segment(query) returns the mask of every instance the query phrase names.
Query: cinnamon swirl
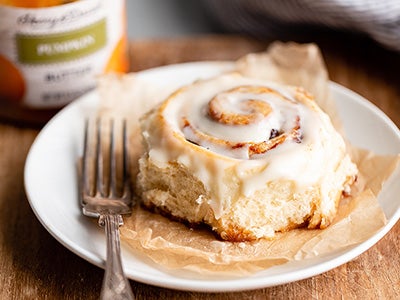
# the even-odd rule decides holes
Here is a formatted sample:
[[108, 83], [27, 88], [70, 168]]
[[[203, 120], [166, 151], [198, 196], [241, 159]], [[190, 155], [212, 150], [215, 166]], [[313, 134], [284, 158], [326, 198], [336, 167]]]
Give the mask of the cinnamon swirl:
[[206, 223], [223, 239], [231, 241], [248, 241], [263, 238], [272, 238], [276, 232], [283, 231], [302, 226], [310, 228], [326, 228], [335, 216], [341, 195], [355, 179], [357, 169], [347, 154], [343, 138], [336, 132], [329, 118], [314, 102], [311, 95], [302, 89], [245, 77], [232, 73], [197, 82], [178, 90], [142, 118], [141, 123], [145, 151], [139, 162], [139, 173], [137, 183], [138, 192], [145, 206], [191, 224]]

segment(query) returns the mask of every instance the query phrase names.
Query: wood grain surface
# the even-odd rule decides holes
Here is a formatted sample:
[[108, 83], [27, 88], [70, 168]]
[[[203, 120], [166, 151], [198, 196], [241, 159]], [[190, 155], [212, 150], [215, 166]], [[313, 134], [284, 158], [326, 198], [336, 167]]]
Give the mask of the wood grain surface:
[[[52, 237], [38, 221], [30, 207], [24, 192], [23, 171], [26, 155], [39, 130], [25, 127], [19, 127], [0, 122], [0, 299], [98, 299], [103, 275], [103, 270], [92, 265], [66, 249]], [[130, 281], [138, 299], [297, 299], [400, 299], [400, 222], [373, 247], [352, 261], [320, 275], [307, 279], [275, 287], [249, 291], [230, 293], [203, 293], [176, 291]], [[298, 41], [315, 41], [322, 50], [331, 79], [355, 91], [373, 102], [400, 127], [400, 55], [381, 48], [372, 42], [361, 37], [322, 36]], [[133, 72], [166, 64], [204, 60], [233, 60], [247, 53], [264, 50], [269, 42], [236, 36], [200, 36], [170, 40], [154, 40], [132, 41], [130, 50]]]

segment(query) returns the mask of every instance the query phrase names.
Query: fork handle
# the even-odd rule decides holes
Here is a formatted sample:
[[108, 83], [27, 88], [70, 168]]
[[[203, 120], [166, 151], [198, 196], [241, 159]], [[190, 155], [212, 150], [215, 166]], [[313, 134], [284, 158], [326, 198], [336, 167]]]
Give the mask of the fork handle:
[[106, 267], [101, 292], [100, 299], [135, 299], [129, 282], [123, 271], [121, 260], [119, 226], [123, 224], [122, 216], [120, 215], [105, 214], [100, 216], [99, 221], [99, 226], [104, 226], [107, 240], [107, 252]]

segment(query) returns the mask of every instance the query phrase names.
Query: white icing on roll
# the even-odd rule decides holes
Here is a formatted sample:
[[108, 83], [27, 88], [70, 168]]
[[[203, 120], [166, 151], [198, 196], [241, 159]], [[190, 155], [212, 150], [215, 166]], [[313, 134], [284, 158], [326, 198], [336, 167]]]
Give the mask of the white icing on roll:
[[[273, 180], [293, 180], [300, 190], [319, 184], [322, 197], [327, 197], [323, 190], [330, 191], [333, 184], [339, 191], [341, 182], [332, 182], [330, 173], [335, 172], [345, 155], [345, 145], [343, 140], [333, 127], [327, 115], [321, 111], [306, 93], [295, 88], [281, 86], [268, 82], [243, 77], [237, 74], [228, 74], [210, 80], [200, 81], [179, 90], [172, 95], [143, 121], [144, 138], [149, 150], [149, 159], [159, 167], [164, 167], [171, 162], [177, 162], [183, 165], [202, 182], [209, 193], [209, 203], [214, 211], [215, 217], [219, 218], [238, 197], [249, 197]], [[210, 112], [210, 103], [214, 98], [217, 102], [217, 108], [228, 114], [227, 120], [219, 122], [221, 115], [212, 116]], [[242, 104], [249, 100], [260, 101], [267, 105], [262, 104], [262, 113], [253, 110], [259, 104]], [[238, 124], [231, 124], [230, 115], [243, 115]], [[226, 182], [235, 182], [234, 186]], [[256, 151], [250, 151], [254, 147]]]
[[[311, 120], [315, 118], [305, 106], [292, 98], [285, 98], [278, 93], [265, 87], [255, 86], [241, 86], [236, 88], [216, 94], [214, 98], [205, 103], [206, 99], [200, 99], [203, 101], [191, 101], [189, 111], [183, 116], [179, 116], [184, 118], [187, 126], [183, 127], [182, 131], [186, 139], [217, 153], [235, 158], [243, 159], [256, 158], [249, 149], [250, 146], [273, 140], [272, 135], [279, 135], [286, 134], [290, 135], [292, 130], [298, 126], [301, 127], [301, 120]], [[231, 122], [227, 124], [224, 120], [217, 120], [224, 118], [224, 112], [221, 112], [219, 116], [213, 118], [205, 107], [215, 100], [225, 103], [219, 109], [225, 109]], [[268, 108], [265, 114], [257, 112], [257, 108], [246, 109], [245, 105], [249, 102], [258, 104]], [[288, 142], [293, 142], [293, 139], [287, 139]], [[264, 153], [267, 151], [262, 151], [259, 153]], [[256, 156], [260, 159], [260, 154]]]

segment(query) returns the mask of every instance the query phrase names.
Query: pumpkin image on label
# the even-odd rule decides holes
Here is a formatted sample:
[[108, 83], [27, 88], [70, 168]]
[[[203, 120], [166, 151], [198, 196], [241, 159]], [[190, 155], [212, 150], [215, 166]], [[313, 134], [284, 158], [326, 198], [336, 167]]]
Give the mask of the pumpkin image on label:
[[21, 106], [30, 109], [47, 109], [60, 108], [95, 87], [96, 83], [96, 76], [108, 72], [126, 72], [129, 68], [125, 22], [125, 6], [123, 0], [63, 1], [52, 0], [20, 1], [0, 0], [0, 30], [2, 37], [0, 44], [0, 73], [3, 83], [0, 89], [0, 102], [6, 101], [11, 102], [19, 101]]

